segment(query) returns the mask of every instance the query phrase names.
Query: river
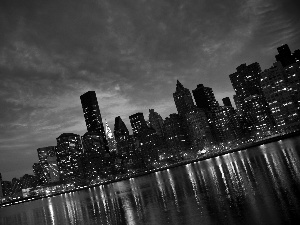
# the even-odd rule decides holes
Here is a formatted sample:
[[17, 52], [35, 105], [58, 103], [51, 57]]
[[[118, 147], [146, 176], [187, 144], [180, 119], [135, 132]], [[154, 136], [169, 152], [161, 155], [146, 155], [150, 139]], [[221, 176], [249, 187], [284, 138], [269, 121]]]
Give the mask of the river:
[[137, 225], [142, 224], [164, 225], [226, 224], [299, 224], [300, 218], [300, 136], [299, 136], [263, 145], [205, 160], [127, 180], [75, 192], [65, 194], [2, 208], [0, 208], [0, 225], [41, 225], [60, 224], [65, 225], [70, 224], [83, 225], [96, 224], [109, 224], [113, 225], [124, 224]]

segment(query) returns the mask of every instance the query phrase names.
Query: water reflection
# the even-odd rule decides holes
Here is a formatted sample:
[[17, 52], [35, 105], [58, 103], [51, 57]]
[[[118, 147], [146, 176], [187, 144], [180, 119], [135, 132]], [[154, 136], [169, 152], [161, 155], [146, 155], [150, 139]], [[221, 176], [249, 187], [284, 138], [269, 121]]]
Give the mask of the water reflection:
[[128, 180], [75, 192], [0, 209], [0, 224], [6, 225], [49, 224], [57, 225], [62, 224], [106, 224], [110, 225], [129, 224], [208, 224], [289, 224], [300, 219], [299, 213], [300, 179], [300, 159], [299, 155], [300, 137], [279, 142], [267, 144], [254, 148], [175, 168]]

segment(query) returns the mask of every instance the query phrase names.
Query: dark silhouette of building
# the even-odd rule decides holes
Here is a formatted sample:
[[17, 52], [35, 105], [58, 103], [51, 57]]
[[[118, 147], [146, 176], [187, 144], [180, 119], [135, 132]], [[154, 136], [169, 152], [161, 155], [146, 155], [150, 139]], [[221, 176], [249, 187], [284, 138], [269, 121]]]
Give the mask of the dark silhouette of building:
[[105, 126], [106, 139], [108, 143], [109, 152], [116, 152], [117, 150], [116, 141], [114, 135], [111, 130], [107, 122], [106, 121]]
[[274, 129], [274, 124], [275, 126], [274, 120], [271, 114], [271, 111], [263, 96], [261, 95], [253, 95], [248, 97], [245, 99], [244, 108], [245, 106], [244, 115], [248, 118], [249, 118], [251, 122], [254, 126], [254, 137], [262, 138], [263, 137], [267, 135], [270, 135], [271, 133]]
[[115, 137], [117, 144], [117, 152], [122, 155], [124, 155], [128, 153], [129, 149], [129, 136], [130, 138], [129, 132], [125, 124], [121, 118], [120, 116], [119, 116], [115, 118], [114, 131]]
[[22, 189], [33, 188], [37, 187], [37, 186], [39, 183], [37, 177], [32, 175], [27, 174], [23, 175], [20, 179], [20, 181]]
[[47, 183], [55, 182], [58, 182], [59, 180], [59, 172], [57, 164], [56, 151], [55, 146], [50, 146], [46, 147], [40, 148], [37, 149], [39, 160], [39, 164], [42, 168], [44, 176], [45, 179], [46, 177]]
[[149, 122], [151, 127], [155, 129], [156, 133], [161, 137], [163, 137], [164, 136], [163, 131], [163, 120], [161, 116], [156, 112], [155, 113], [154, 109], [149, 109]]
[[34, 175], [37, 177], [38, 181], [39, 184], [41, 185], [45, 185], [49, 183], [50, 181], [50, 176], [48, 171], [44, 169], [44, 167], [40, 162], [38, 163], [34, 163], [33, 166], [32, 165]]
[[260, 85], [260, 78], [261, 68], [259, 64], [260, 63], [255, 62], [247, 66], [246, 64], [242, 64], [236, 68], [237, 72], [234, 73], [229, 75], [232, 85], [236, 93], [237, 97], [243, 100], [244, 99], [252, 95], [261, 95], [262, 91]]
[[2, 182], [2, 175], [0, 172], [0, 197], [1, 199], [4, 195], [3, 193]]
[[207, 117], [204, 111], [195, 106], [194, 109], [189, 112], [185, 114], [185, 118], [187, 125], [187, 132], [191, 146], [191, 148], [197, 152], [205, 147], [209, 147], [214, 141], [208, 121]]
[[91, 132], [86, 132], [82, 137], [82, 143], [84, 151], [81, 157], [81, 162], [83, 169], [84, 174], [86, 179], [90, 181], [97, 178], [107, 178], [111, 172], [112, 168], [111, 156], [108, 151], [106, 143], [101, 133]]
[[192, 91], [197, 107], [204, 110], [208, 110], [210, 111], [215, 109], [219, 106], [218, 102], [217, 102], [214, 94], [212, 88], [208, 87], [206, 87], [202, 84], [198, 84], [196, 89]]
[[20, 180], [16, 178], [13, 178], [12, 181], [12, 195], [15, 197], [23, 197], [22, 192], [22, 186]]
[[223, 142], [232, 142], [238, 140], [242, 137], [242, 132], [239, 128], [239, 124], [237, 124], [238, 122], [236, 119], [236, 113], [233, 107], [227, 106], [220, 106], [213, 112], [214, 114], [214, 122], [218, 135], [219, 141]]
[[83, 150], [80, 135], [75, 134], [71, 133], [62, 133], [57, 139], [56, 137], [57, 143], [56, 153], [58, 166], [60, 173], [60, 177], [61, 181], [66, 182], [75, 182], [80, 183], [84, 177], [83, 176], [83, 169], [81, 163], [80, 157], [83, 152]]
[[299, 103], [300, 97], [299, 93], [300, 87], [300, 63], [294, 63], [288, 67], [284, 68], [280, 62], [276, 62], [272, 67], [264, 71], [262, 75], [261, 83], [266, 101], [268, 102], [270, 108], [278, 129], [285, 129], [292, 126], [297, 126], [300, 122], [300, 118]]
[[173, 113], [168, 116], [170, 117], [166, 117], [164, 121], [164, 131], [166, 143], [168, 147], [169, 151], [170, 154], [174, 153], [176, 155], [180, 154], [188, 148], [189, 144], [189, 142], [187, 136], [187, 132], [185, 124], [184, 126], [184, 121], [183, 117], [178, 114]]
[[[276, 61], [281, 62], [282, 66], [285, 67], [290, 65], [296, 62], [295, 56], [293, 55], [292, 54], [288, 45], [286, 44], [277, 48], [279, 54], [275, 55]], [[296, 54], [297, 56], [297, 53]]]
[[80, 96], [82, 106], [85, 120], [88, 132], [92, 132], [101, 133], [105, 138], [105, 132], [99, 108], [97, 99], [96, 94], [94, 91], [89, 91], [84, 94]]
[[139, 112], [140, 113], [136, 113], [130, 116], [129, 117], [133, 132], [134, 135], [137, 136], [141, 135], [144, 130], [148, 128], [147, 124], [144, 118], [143, 113]]
[[300, 49], [298, 49], [294, 51], [293, 55], [295, 59], [296, 62], [300, 62]]
[[231, 101], [229, 97], [226, 97], [222, 99], [222, 101], [224, 105], [224, 106], [233, 107]]
[[173, 93], [173, 96], [178, 113], [178, 114], [183, 116], [185, 114], [191, 110], [194, 106], [193, 98], [192, 97], [190, 91], [186, 88], [177, 80], [175, 93]]
[[136, 138], [132, 135], [130, 135], [128, 130], [125, 124], [121, 118], [120, 116], [119, 116], [115, 118], [114, 131], [115, 137], [117, 144], [117, 149], [118, 155], [122, 156], [121, 157], [121, 166], [128, 171], [128, 170], [139, 167], [140, 166], [139, 164], [141, 160], [141, 153], [137, 151], [136, 142]]
[[154, 128], [148, 127], [148, 126], [144, 118], [143, 113], [137, 113], [129, 117], [131, 124], [134, 136], [135, 136], [139, 144], [138, 143], [140, 154], [143, 158], [145, 162], [146, 166], [150, 166], [151, 163], [158, 159], [159, 150], [161, 145], [161, 140], [159, 136], [156, 132]]
[[12, 193], [12, 183], [9, 181], [3, 181], [1, 182], [2, 188], [3, 197], [10, 196]]

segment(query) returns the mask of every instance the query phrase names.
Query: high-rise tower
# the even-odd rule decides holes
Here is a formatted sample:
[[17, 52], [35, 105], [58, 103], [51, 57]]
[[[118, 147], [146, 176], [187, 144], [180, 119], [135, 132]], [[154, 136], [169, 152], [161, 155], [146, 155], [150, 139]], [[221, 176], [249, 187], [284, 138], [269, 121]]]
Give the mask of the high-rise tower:
[[196, 104], [198, 108], [206, 110], [210, 110], [210, 111], [215, 109], [219, 106], [218, 102], [217, 102], [214, 94], [212, 88], [208, 87], [206, 87], [202, 84], [198, 84], [196, 89], [192, 91]]
[[296, 62], [295, 56], [293, 56], [288, 45], [286, 44], [277, 48], [279, 55], [278, 53], [275, 57], [277, 61], [281, 62], [282, 66], [285, 67], [290, 65]]
[[173, 96], [177, 110], [179, 115], [184, 115], [188, 112], [193, 109], [194, 105], [194, 104], [190, 91], [186, 88], [177, 80], [176, 89], [175, 93], [173, 93]]
[[81, 101], [84, 115], [87, 128], [88, 132], [92, 132], [101, 133], [105, 136], [105, 133], [103, 124], [97, 99], [96, 94], [94, 91], [89, 91], [84, 94], [80, 96]]
[[229, 75], [232, 85], [235, 91], [237, 96], [241, 99], [244, 99], [252, 95], [261, 95], [262, 91], [260, 85], [260, 78], [261, 68], [259, 64], [260, 63], [255, 62], [247, 66], [246, 64], [242, 64], [235, 69], [238, 70], [234, 73]]
[[106, 136], [107, 140], [110, 153], [111, 152], [116, 152], [117, 149], [116, 142], [115, 138], [107, 122], [106, 123], [106, 130], [105, 128]]
[[2, 176], [0, 172], [0, 197], [1, 199], [4, 195], [3, 196], [2, 183]]
[[233, 107], [231, 101], [229, 97], [226, 97], [222, 99], [222, 101], [224, 105], [225, 106], [229, 107]]
[[138, 135], [140, 135], [143, 131], [144, 130], [148, 128], [146, 121], [145, 121], [143, 113], [142, 113], [138, 112], [140, 113], [136, 113], [130, 116], [129, 117], [133, 132], [133, 134], [137, 136]]
[[157, 134], [161, 137], [163, 137], [163, 120], [161, 116], [156, 112], [155, 113], [154, 109], [149, 109], [149, 118], [150, 126], [154, 128]]

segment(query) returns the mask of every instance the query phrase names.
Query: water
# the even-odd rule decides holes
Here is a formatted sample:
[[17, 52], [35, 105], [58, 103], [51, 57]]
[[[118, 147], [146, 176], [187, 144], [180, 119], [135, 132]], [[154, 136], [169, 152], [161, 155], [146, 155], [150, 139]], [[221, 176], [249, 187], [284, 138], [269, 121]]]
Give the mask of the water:
[[298, 224], [300, 216], [300, 136], [260, 146], [196, 163], [183, 166], [116, 183], [35, 201], [7, 207], [0, 209], [0, 225], [6, 225], [10, 224], [14, 225], [73, 224], [113, 224], [152, 224], [156, 225], [165, 224], [179, 225], [186, 224], [270, 224]]

